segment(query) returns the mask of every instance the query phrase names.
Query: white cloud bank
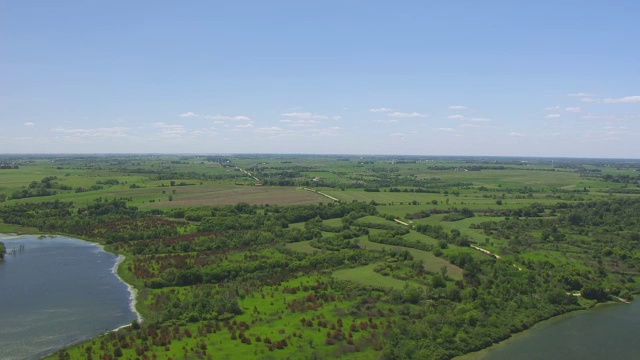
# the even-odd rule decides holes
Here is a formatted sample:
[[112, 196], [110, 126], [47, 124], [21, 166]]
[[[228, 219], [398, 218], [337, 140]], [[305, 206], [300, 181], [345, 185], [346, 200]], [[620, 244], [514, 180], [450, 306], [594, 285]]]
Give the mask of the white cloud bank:
[[391, 112], [393, 113], [388, 113], [388, 116], [398, 118], [422, 118], [427, 117], [427, 115], [416, 112], [409, 113], [405, 112]]
[[192, 112], [188, 112], [181, 114], [178, 116], [185, 118], [190, 118], [192, 117], [197, 118], [201, 118], [211, 120], [223, 120], [221, 121], [227, 120], [246, 121], [250, 121], [251, 119], [250, 117], [241, 115], [235, 116], [213, 115], [209, 115], [199, 114]]
[[640, 103], [640, 96], [625, 96], [627, 97], [615, 98], [607, 98], [603, 100], [603, 103]]

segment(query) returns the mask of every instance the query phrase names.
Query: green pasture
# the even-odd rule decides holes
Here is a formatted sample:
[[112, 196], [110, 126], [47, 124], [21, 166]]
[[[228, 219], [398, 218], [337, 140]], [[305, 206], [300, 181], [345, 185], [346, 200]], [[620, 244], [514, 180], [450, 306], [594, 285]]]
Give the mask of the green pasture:
[[303, 241], [291, 243], [286, 243], [285, 247], [291, 250], [297, 251], [305, 253], [312, 253], [316, 252], [323, 251], [323, 250], [315, 248], [310, 245], [311, 240], [307, 240], [309, 241]]
[[[190, 324], [179, 326], [180, 339], [174, 339], [169, 346], [152, 346], [152, 350], [156, 359], [183, 358], [191, 354], [197, 358], [202, 349], [206, 349], [205, 354], [215, 355], [215, 359], [262, 358], [311, 358], [316, 355], [322, 358], [336, 357], [345, 353], [354, 352], [354, 347], [345, 346], [344, 340], [333, 346], [324, 346], [328, 331], [340, 321], [343, 325], [345, 334], [351, 332], [353, 342], [362, 345], [356, 355], [362, 355], [366, 358], [375, 358], [375, 351], [364, 342], [375, 330], [350, 331], [350, 325], [365, 322], [370, 325], [375, 322], [377, 328], [382, 329], [390, 318], [373, 318], [367, 313], [359, 314], [347, 311], [355, 305], [339, 298], [335, 301], [322, 304], [318, 309], [296, 312], [292, 312], [287, 305], [296, 300], [300, 301], [313, 294], [313, 290], [303, 290], [320, 282], [330, 282], [328, 277], [302, 277], [274, 286], [266, 286], [259, 290], [246, 296], [241, 302], [245, 314], [235, 316], [229, 328], [223, 326], [221, 331], [205, 334], [198, 331], [200, 324]], [[75, 346], [68, 350], [72, 359], [85, 357], [88, 346], [99, 348], [100, 337]], [[273, 342], [286, 339], [287, 345], [284, 349], [270, 351], [264, 341], [268, 338]], [[251, 340], [250, 344], [243, 343], [238, 339], [232, 341], [233, 333], [241, 333]], [[135, 349], [122, 349], [124, 358], [135, 358]], [[230, 330], [240, 323], [248, 323], [249, 330]], [[182, 288], [162, 290], [176, 292], [181, 296], [190, 296]], [[286, 289], [299, 289], [294, 293], [289, 293]], [[309, 324], [304, 324], [303, 319], [311, 320]], [[320, 326], [320, 322], [327, 323], [326, 327]], [[335, 293], [329, 289], [327, 293]]]
[[396, 279], [390, 276], [384, 276], [372, 270], [380, 263], [373, 263], [368, 265], [354, 268], [338, 270], [333, 272], [332, 276], [337, 279], [341, 280], [352, 281], [366, 286], [383, 287], [387, 287], [401, 290], [407, 286], [411, 285], [416, 286], [421, 286], [421, 285], [402, 280]]
[[442, 266], [447, 266], [447, 271], [449, 276], [455, 279], [462, 279], [462, 269], [450, 263], [444, 259], [437, 257], [430, 252], [411, 248], [375, 243], [365, 239], [359, 241], [359, 246], [364, 249], [372, 250], [395, 249], [407, 250], [412, 256], [414, 260], [422, 261], [425, 270], [433, 272], [439, 272]]

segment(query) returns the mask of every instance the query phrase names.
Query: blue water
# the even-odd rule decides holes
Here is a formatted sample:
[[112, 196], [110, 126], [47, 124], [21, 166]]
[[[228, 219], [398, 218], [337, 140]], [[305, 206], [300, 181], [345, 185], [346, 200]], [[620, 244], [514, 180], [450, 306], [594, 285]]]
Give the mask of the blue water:
[[13, 238], [0, 236], [8, 251], [4, 261], [0, 261], [0, 359], [36, 359], [67, 345], [81, 341], [130, 323], [137, 317], [131, 306], [132, 296], [127, 285], [115, 275], [114, 270], [117, 259], [115, 255], [104, 251], [97, 244], [61, 236], [39, 239], [34, 236], [24, 236]]
[[481, 352], [464, 357], [466, 359], [498, 360], [506, 359], [513, 360], [536, 360], [575, 359], [586, 360], [619, 359], [640, 360], [640, 300], [636, 300], [631, 304], [610, 304], [598, 306], [593, 309], [571, 313], [538, 324], [506, 341]]

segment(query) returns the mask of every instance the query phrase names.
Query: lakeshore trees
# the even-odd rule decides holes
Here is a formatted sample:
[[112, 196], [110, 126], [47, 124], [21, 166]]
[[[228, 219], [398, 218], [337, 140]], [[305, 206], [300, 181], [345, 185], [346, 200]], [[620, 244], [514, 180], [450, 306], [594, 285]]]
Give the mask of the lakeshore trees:
[[[487, 257], [477, 258], [458, 239], [459, 233], [447, 233], [438, 228], [421, 227], [420, 231], [440, 238], [447, 242], [445, 258], [464, 269], [463, 279], [455, 281], [438, 271], [426, 274], [428, 281], [423, 280], [424, 268], [412, 265], [413, 257], [406, 251], [378, 251], [361, 249], [352, 239], [362, 238], [403, 249], [434, 250], [432, 245], [403, 238], [411, 232], [406, 227], [390, 230], [375, 229], [377, 234], [369, 234], [367, 228], [357, 226], [358, 217], [377, 213], [376, 207], [363, 203], [278, 207], [242, 205], [148, 212], [113, 200], [96, 202], [73, 211], [73, 203], [47, 202], [36, 205], [27, 203], [4, 208], [0, 212], [5, 221], [39, 226], [44, 229], [103, 239], [116, 251], [133, 255], [127, 270], [144, 288], [151, 289], [146, 300], [147, 323], [140, 329], [131, 329], [128, 336], [138, 340], [118, 344], [116, 348], [104, 345], [106, 353], [123, 352], [146, 346], [153, 352], [154, 346], [143, 340], [150, 326], [165, 332], [177, 324], [182, 332], [190, 328], [188, 324], [208, 321], [214, 328], [237, 318], [252, 324], [253, 333], [266, 338], [269, 332], [260, 333], [267, 322], [259, 320], [260, 308], [248, 309], [242, 305], [244, 297], [262, 294], [272, 303], [278, 300], [265, 291], [265, 286], [282, 286], [304, 274], [328, 274], [337, 269], [362, 266], [372, 263], [388, 263], [386, 271], [408, 283], [404, 291], [384, 287], [374, 288], [332, 280], [329, 286], [312, 294], [325, 302], [334, 302], [348, 314], [391, 312], [394, 323], [385, 330], [383, 338], [352, 340], [361, 349], [369, 349], [388, 359], [430, 355], [425, 358], [449, 358], [482, 348], [524, 329], [543, 319], [580, 307], [576, 297], [566, 295], [567, 272], [532, 261], [524, 262], [528, 269], [520, 271], [506, 262]], [[594, 283], [583, 289], [585, 299], [606, 300], [599, 284], [612, 284], [590, 273], [572, 275], [576, 283]], [[310, 302], [304, 310], [292, 310], [308, 302], [289, 304], [280, 316], [288, 311], [311, 317], [328, 316], [320, 303]], [[504, 220], [487, 228], [495, 234], [502, 234], [501, 229], [509, 229], [515, 234], [525, 233], [531, 224]], [[287, 241], [300, 241], [311, 238], [314, 247], [326, 250], [313, 253], [300, 253], [283, 246]], [[331, 334], [326, 343], [347, 344], [347, 336]], [[343, 219], [342, 226], [333, 227], [323, 223], [331, 219]], [[620, 239], [612, 242], [616, 249], [632, 246]], [[557, 218], [558, 224], [570, 226], [569, 215]], [[228, 333], [237, 337], [248, 335], [234, 327]], [[636, 202], [619, 202], [616, 206], [635, 208]], [[306, 325], [286, 330], [306, 334]], [[580, 210], [560, 206], [555, 210], [569, 213]], [[304, 227], [289, 229], [293, 221], [306, 223]], [[590, 211], [606, 205], [595, 203]], [[258, 350], [270, 344], [257, 344], [254, 338]]]
[[[323, 168], [326, 158], [307, 162], [286, 158], [250, 162], [242, 157], [196, 159], [184, 156], [173, 160], [130, 158], [87, 161], [65, 159], [55, 164], [83, 174], [72, 187], [82, 193], [55, 187], [72, 183], [61, 175], [43, 182], [39, 171], [32, 191], [41, 187], [58, 192], [49, 196], [9, 199], [0, 206], [1, 222], [36, 227], [42, 231], [75, 235], [105, 243], [108, 250], [128, 255], [120, 270], [126, 280], [140, 289], [138, 305], [146, 321], [138, 328], [125, 329], [67, 350], [71, 357], [111, 358], [115, 356], [165, 359], [181, 355], [204, 358], [213, 353], [222, 357], [334, 357], [360, 351], [368, 358], [403, 358], [446, 359], [488, 346], [543, 319], [618, 296], [626, 299], [638, 290], [640, 231], [640, 199], [615, 195], [632, 189], [598, 193], [594, 186], [631, 186], [635, 184], [599, 177], [573, 192], [570, 181], [582, 180], [584, 174], [551, 165], [537, 170], [511, 161], [443, 165], [404, 159], [397, 162], [375, 159], [330, 161], [332, 168]], [[235, 192], [257, 193], [252, 180], [234, 168], [247, 168], [267, 186], [324, 185], [327, 193], [344, 201], [310, 205], [259, 205], [248, 196], [230, 205], [209, 206], [197, 196], [218, 186], [201, 184], [212, 180], [230, 181], [219, 186], [233, 189], [216, 195], [221, 198]], [[536, 187], [503, 180], [516, 173], [518, 177], [537, 178]], [[170, 186], [180, 187], [172, 202], [165, 201]], [[501, 257], [488, 256], [468, 246], [480, 247]], [[474, 169], [472, 176], [458, 169]], [[582, 297], [567, 295], [581, 291]]]

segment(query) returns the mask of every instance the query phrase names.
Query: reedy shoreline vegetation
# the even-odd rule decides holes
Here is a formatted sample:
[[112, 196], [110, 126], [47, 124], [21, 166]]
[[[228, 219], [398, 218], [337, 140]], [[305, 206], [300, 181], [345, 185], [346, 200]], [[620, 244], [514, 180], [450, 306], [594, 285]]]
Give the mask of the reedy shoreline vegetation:
[[[5, 160], [16, 165], [2, 172], [0, 219], [5, 223], [35, 227], [44, 232], [68, 234], [103, 243], [109, 251], [127, 255], [118, 273], [138, 290], [138, 308], [145, 322], [57, 352], [53, 357], [102, 359], [125, 358], [322, 358], [447, 359], [484, 348], [542, 320], [565, 312], [586, 308], [615, 296], [629, 298], [638, 291], [640, 231], [638, 187], [640, 162], [616, 160], [468, 158], [292, 156], [149, 156], [53, 157], [17, 157]], [[313, 187], [340, 202], [295, 187]], [[475, 245], [501, 256], [498, 260], [468, 246]], [[255, 178], [261, 179], [263, 187], [254, 187]], [[582, 292], [582, 297], [570, 296], [571, 292]], [[396, 218], [412, 226], [398, 225]], [[289, 246], [305, 241], [305, 247]], [[250, 171], [252, 179], [239, 169]]]

